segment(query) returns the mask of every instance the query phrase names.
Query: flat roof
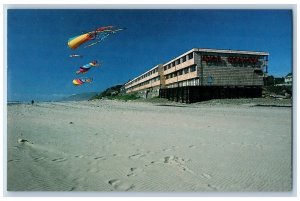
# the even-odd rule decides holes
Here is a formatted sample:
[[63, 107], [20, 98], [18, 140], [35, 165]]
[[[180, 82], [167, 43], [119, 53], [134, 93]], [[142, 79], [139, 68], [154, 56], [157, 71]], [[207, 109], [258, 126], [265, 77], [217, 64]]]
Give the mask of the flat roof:
[[182, 57], [192, 52], [200, 52], [217, 53], [235, 54], [255, 55], [266, 56], [270, 55], [269, 54], [268, 52], [258, 51], [251, 51], [239, 50], [223, 49], [219, 49], [201, 48], [194, 48], [186, 52], [163, 64], [164, 65], [166, 65], [173, 62]]
[[228, 53], [241, 54], [258, 55], [264, 56], [268, 56], [269, 54], [268, 52], [256, 51], [250, 51], [240, 50], [220, 49], [214, 49], [204, 48], [206, 49], [202, 48], [193, 48], [194, 51], [204, 52], [208, 52], [223, 53]]

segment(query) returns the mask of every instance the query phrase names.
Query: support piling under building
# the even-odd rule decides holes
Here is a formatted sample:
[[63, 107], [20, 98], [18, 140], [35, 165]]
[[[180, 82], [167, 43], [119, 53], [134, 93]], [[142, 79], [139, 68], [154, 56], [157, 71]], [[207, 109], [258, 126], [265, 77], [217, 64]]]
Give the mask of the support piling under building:
[[248, 87], [240, 86], [187, 86], [183, 87], [170, 88], [160, 89], [159, 93], [159, 97], [168, 99], [168, 100], [185, 103], [191, 103], [203, 101], [213, 99], [219, 99], [230, 98], [228, 99], [237, 98], [254, 98], [261, 97], [262, 93], [262, 88], [258, 86], [246, 86]]

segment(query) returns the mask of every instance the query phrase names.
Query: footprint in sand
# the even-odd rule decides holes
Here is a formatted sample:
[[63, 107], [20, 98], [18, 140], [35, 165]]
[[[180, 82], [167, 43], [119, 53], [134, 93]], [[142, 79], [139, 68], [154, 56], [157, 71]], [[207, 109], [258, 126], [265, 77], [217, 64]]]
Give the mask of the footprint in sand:
[[164, 158], [164, 163], [180, 163], [181, 160], [181, 162], [185, 161], [185, 160], [176, 156], [167, 156], [165, 157]]
[[107, 159], [103, 156], [97, 156], [99, 157], [94, 157], [94, 160], [105, 160]]
[[130, 168], [130, 172], [125, 176], [131, 177], [132, 176], [137, 176], [137, 172], [138, 173], [142, 172], [142, 169], [138, 168], [132, 168], [134, 167]]
[[52, 160], [54, 162], [62, 162], [68, 160], [65, 158], [57, 158]]
[[19, 162], [21, 160], [19, 159], [10, 159], [12, 160], [8, 160], [8, 162]]
[[33, 144], [33, 143], [25, 139], [19, 139], [16, 141], [20, 144]]
[[158, 161], [151, 161], [150, 163], [143, 165], [146, 167], [153, 165], [156, 163], [162, 163]]
[[37, 157], [33, 159], [35, 162], [42, 160], [46, 159], [44, 158], [46, 157]]
[[77, 155], [73, 157], [77, 158], [83, 158], [85, 156], [81, 155]]
[[132, 184], [125, 183], [117, 179], [111, 179], [113, 180], [109, 180], [108, 183], [110, 185], [116, 190], [121, 191], [127, 191], [132, 190], [135, 186]]
[[163, 163], [169, 164], [178, 168], [182, 170], [182, 171], [189, 172], [189, 173], [194, 175], [195, 173], [186, 166], [185, 165], [186, 160], [182, 158], [180, 158], [176, 156], [167, 156], [163, 158]]
[[211, 179], [212, 176], [211, 175], [206, 173], [202, 173], [201, 176], [207, 179]]
[[168, 148], [166, 148], [161, 151], [167, 152], [168, 151], [172, 151], [172, 149]]
[[96, 168], [98, 167], [93, 167], [86, 170], [88, 171], [86, 172], [91, 173], [96, 173], [100, 172], [100, 169]]
[[138, 153], [136, 154], [134, 154], [128, 157], [130, 159], [136, 159], [146, 156], [144, 154]]
[[215, 186], [210, 184], [206, 185], [212, 190], [217, 191], [219, 189]]
[[69, 191], [75, 191], [76, 189], [76, 187], [74, 186], [72, 187], [71, 187]]

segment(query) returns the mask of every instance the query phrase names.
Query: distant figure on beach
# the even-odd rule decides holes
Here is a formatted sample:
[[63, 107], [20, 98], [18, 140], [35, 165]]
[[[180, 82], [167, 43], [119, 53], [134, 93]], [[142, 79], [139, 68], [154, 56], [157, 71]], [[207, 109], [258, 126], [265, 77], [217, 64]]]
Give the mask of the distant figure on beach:
[[31, 102], [32, 106], [34, 104], [34, 100], [32, 100]]

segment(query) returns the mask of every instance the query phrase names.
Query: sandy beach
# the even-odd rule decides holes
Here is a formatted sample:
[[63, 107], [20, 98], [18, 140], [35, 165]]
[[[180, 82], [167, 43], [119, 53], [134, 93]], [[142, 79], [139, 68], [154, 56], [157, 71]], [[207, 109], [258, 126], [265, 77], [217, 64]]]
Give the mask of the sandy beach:
[[13, 104], [7, 106], [7, 185], [8, 191], [98, 191], [102, 192], [115, 191], [150, 192], [258, 192], [279, 192], [292, 190], [292, 107], [278, 107], [256, 106], [252, 104], [202, 104], [198, 103], [194, 104], [167, 103], [127, 102], [107, 100], [95, 101], [38, 103], [34, 105], [26, 104]]

